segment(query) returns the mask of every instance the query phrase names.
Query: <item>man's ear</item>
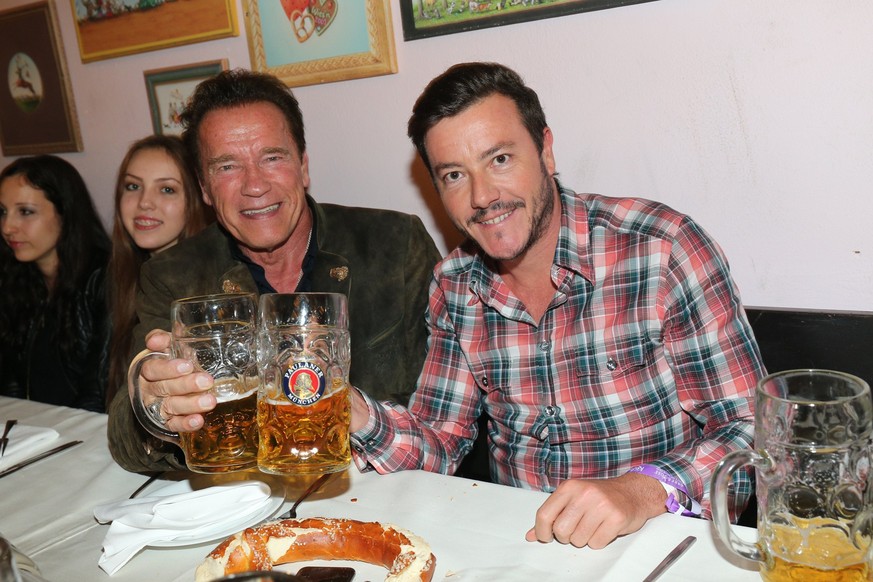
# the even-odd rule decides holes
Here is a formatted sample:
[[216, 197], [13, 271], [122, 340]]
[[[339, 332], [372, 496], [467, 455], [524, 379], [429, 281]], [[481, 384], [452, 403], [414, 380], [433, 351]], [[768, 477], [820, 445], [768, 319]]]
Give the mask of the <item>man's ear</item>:
[[553, 135], [551, 130], [548, 126], [543, 129], [543, 144], [541, 156], [541, 160], [545, 167], [549, 176], [554, 175], [556, 166], [552, 147], [553, 145]]
[[201, 194], [203, 202], [208, 206], [213, 206], [211, 197], [208, 193], [208, 190], [201, 180], [200, 184]]

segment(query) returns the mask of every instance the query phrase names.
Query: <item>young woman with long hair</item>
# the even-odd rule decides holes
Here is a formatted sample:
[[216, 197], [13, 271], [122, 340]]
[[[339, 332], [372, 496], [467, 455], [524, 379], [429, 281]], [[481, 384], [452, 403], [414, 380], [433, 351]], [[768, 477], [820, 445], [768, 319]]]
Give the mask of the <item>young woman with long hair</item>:
[[57, 156], [43, 155], [16, 159], [0, 172], [0, 230], [4, 243], [0, 247], [0, 288], [0, 394], [98, 411], [105, 411], [106, 367], [109, 328], [105, 289], [105, 275], [110, 243], [82, 177], [72, 165]]
[[211, 210], [203, 203], [191, 156], [178, 137], [166, 135], [152, 135], [134, 142], [120, 164], [115, 191], [115, 208], [110, 266], [111, 282], [110, 303], [112, 315], [112, 346], [110, 358], [107, 404], [126, 382], [126, 373], [130, 358], [132, 332], [137, 320], [135, 309], [135, 299], [141, 265], [151, 256], [202, 230], [213, 218]]

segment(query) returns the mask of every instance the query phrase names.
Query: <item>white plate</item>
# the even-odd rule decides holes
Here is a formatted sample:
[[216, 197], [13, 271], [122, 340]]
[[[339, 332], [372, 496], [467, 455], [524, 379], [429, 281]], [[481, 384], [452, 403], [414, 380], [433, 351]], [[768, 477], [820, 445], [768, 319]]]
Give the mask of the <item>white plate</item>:
[[[160, 540], [149, 543], [149, 547], [166, 548], [177, 547], [202, 544], [211, 541], [219, 540], [275, 515], [284, 501], [284, 494], [276, 495], [271, 487], [271, 494], [267, 501], [250, 513], [228, 522], [222, 522], [200, 528], [196, 533], [178, 536], [171, 540]], [[149, 497], [158, 497], [193, 492], [190, 481], [185, 480], [177, 482], [149, 493]], [[269, 489], [269, 484], [265, 484]]]

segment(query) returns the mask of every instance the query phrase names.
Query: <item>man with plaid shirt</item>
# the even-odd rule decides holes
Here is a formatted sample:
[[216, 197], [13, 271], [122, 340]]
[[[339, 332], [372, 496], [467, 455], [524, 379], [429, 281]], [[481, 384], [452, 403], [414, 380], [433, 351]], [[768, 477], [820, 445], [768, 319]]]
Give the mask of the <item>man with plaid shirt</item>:
[[[408, 132], [429, 170], [449, 216], [468, 240], [437, 266], [431, 285], [427, 319], [430, 333], [428, 355], [408, 408], [375, 400], [353, 390], [352, 437], [357, 465], [385, 473], [409, 468], [452, 473], [474, 443], [479, 415], [487, 411], [491, 472], [496, 482], [553, 493], [538, 511], [528, 539], [602, 548], [616, 537], [638, 530], [648, 519], [664, 512], [709, 516], [709, 479], [716, 463], [729, 451], [749, 447], [753, 439], [754, 385], [765, 372], [726, 260], [718, 246], [691, 218], [650, 200], [575, 194], [556, 182], [552, 135], [536, 94], [510, 69], [493, 63], [466, 63], [451, 68], [431, 82], [415, 104]], [[735, 518], [742, 511], [753, 488], [748, 474], [736, 472], [729, 504]]]

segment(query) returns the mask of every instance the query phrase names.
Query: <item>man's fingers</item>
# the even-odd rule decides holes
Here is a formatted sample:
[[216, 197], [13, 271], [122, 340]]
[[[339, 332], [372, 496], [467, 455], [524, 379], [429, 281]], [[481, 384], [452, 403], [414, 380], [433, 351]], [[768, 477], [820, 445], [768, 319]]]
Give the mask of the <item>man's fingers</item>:
[[149, 350], [168, 353], [171, 343], [171, 334], [161, 329], [155, 329], [148, 333], [146, 337], [146, 346]]

